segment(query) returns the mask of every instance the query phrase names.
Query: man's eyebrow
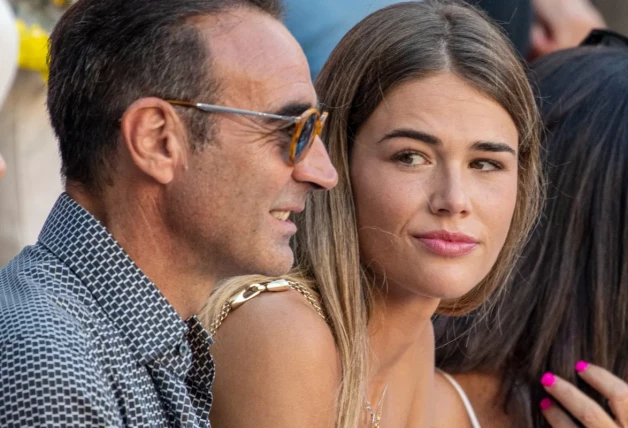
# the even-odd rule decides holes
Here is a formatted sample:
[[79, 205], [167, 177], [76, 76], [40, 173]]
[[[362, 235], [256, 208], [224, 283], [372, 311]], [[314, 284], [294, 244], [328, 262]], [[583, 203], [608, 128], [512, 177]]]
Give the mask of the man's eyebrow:
[[269, 112], [276, 115], [287, 116], [299, 116], [303, 114], [307, 110], [313, 107], [312, 103], [297, 102], [293, 102], [280, 107], [277, 111]]
[[484, 141], [479, 141], [474, 143], [471, 147], [471, 149], [476, 151], [491, 152], [506, 152], [510, 153], [515, 156], [517, 156], [517, 151], [505, 143], [501, 143]]
[[436, 137], [427, 133], [412, 129], [402, 128], [400, 129], [396, 129], [388, 133], [379, 141], [380, 143], [384, 141], [389, 139], [400, 138], [407, 138], [412, 139], [426, 143], [430, 145], [440, 145], [441, 141]]

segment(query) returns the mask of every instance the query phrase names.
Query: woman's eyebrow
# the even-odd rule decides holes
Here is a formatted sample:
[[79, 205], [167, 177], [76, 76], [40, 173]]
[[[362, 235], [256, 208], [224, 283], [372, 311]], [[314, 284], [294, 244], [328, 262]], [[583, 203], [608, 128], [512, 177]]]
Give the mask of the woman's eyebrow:
[[399, 128], [401, 129], [396, 129], [386, 134], [378, 143], [382, 142], [389, 139], [400, 138], [407, 138], [412, 139], [423, 142], [427, 144], [434, 145], [441, 145], [441, 140], [434, 136], [424, 132], [412, 129], [406, 128]]
[[[442, 144], [441, 140], [437, 137], [422, 131], [406, 128], [400, 128], [389, 132], [379, 141], [380, 143], [386, 140], [397, 138], [407, 138], [419, 141], [430, 145], [437, 146]], [[501, 142], [477, 141], [471, 145], [471, 149], [475, 151], [492, 152], [505, 152], [510, 153], [515, 156], [517, 156], [517, 151], [507, 144]]]
[[485, 141], [479, 141], [474, 143], [471, 147], [471, 149], [476, 151], [491, 152], [506, 152], [510, 153], [516, 157], [518, 152], [509, 145], [505, 143], [501, 143]]

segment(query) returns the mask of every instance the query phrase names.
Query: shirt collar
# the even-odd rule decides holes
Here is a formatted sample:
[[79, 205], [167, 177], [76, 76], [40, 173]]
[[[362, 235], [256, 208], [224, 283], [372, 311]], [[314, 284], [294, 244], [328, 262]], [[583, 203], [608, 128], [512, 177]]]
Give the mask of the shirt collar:
[[39, 237], [39, 242], [63, 261], [81, 280], [112, 323], [117, 327], [128, 343], [136, 359], [142, 364], [151, 361], [181, 341], [188, 330], [187, 326], [151, 280], [139, 269], [124, 250], [102, 224], [86, 210], [64, 193], [59, 197], [48, 218]]

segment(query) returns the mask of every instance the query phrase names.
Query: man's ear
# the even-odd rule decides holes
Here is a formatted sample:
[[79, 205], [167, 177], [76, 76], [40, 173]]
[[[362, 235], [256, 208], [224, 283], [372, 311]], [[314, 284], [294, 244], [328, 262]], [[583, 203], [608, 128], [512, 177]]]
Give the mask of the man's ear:
[[172, 106], [162, 99], [150, 97], [137, 100], [128, 107], [121, 120], [121, 132], [124, 144], [133, 162], [137, 168], [161, 184], [168, 184], [173, 180], [177, 169], [187, 166], [188, 143], [185, 128]]

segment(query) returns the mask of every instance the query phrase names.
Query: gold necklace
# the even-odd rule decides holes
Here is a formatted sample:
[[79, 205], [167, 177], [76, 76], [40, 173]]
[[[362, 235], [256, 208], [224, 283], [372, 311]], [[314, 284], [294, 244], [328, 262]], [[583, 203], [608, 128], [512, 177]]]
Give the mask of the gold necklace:
[[383, 408], [383, 404], [386, 393], [387, 393], [388, 385], [386, 385], [382, 394], [379, 400], [375, 411], [373, 411], [372, 407], [368, 399], [366, 401], [366, 409], [369, 414], [371, 419], [371, 423], [374, 428], [380, 428], [380, 425]]

